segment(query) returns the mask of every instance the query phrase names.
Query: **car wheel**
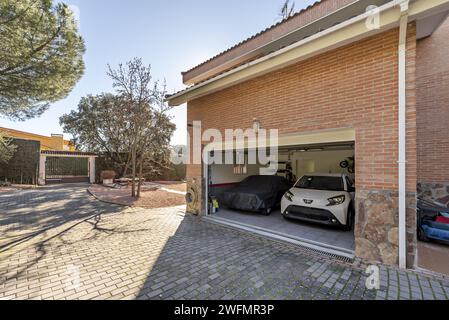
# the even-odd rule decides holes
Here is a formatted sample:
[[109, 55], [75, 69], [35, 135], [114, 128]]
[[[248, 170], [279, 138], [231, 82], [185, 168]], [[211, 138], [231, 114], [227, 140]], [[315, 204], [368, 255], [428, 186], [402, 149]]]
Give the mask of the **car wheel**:
[[268, 216], [271, 214], [272, 210], [272, 208], [267, 208], [263, 210], [263, 215]]
[[429, 242], [429, 240], [426, 235], [424, 231], [423, 232], [422, 228], [418, 228], [418, 235], [417, 235], [419, 240], [425, 242]]
[[346, 225], [343, 226], [343, 230], [346, 231], [351, 231], [354, 223], [354, 211], [352, 207], [352, 205], [351, 203], [348, 209], [347, 220], [347, 221]]

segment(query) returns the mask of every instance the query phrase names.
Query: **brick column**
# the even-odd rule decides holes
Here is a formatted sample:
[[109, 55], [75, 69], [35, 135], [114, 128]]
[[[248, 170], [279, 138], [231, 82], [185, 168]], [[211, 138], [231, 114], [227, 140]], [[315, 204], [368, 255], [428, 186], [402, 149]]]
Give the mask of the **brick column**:
[[91, 184], [95, 183], [95, 161], [96, 157], [92, 156], [90, 157], [89, 158], [89, 179]]
[[38, 184], [40, 185], [44, 185], [46, 184], [45, 180], [46, 172], [45, 173], [46, 165], [46, 156], [44, 155], [40, 155], [39, 168]]

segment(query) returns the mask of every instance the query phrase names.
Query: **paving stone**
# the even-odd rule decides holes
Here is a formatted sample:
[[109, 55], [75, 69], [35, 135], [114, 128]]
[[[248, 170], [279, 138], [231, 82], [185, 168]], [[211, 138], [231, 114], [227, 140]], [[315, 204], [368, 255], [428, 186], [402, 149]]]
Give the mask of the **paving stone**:
[[[343, 299], [347, 300], [422, 299], [447, 299], [449, 292], [449, 284], [414, 272], [404, 272], [385, 266], [380, 266], [380, 280], [382, 290], [366, 290], [365, 285], [366, 277], [364, 270], [332, 260], [307, 253], [294, 246], [276, 242], [209, 223], [195, 217], [184, 214], [181, 208], [142, 209], [122, 207], [98, 202], [87, 194], [85, 185], [61, 185], [20, 192], [12, 195], [0, 195], [0, 245], [9, 244], [10, 248], [4, 257], [0, 253], [0, 299], [196, 299]], [[46, 229], [46, 233], [38, 233], [17, 247], [12, 242], [26, 232]]]
[[158, 290], [152, 291], [145, 293], [146, 296], [150, 298], [156, 297], [157, 296], [163, 293], [163, 290], [159, 289]]

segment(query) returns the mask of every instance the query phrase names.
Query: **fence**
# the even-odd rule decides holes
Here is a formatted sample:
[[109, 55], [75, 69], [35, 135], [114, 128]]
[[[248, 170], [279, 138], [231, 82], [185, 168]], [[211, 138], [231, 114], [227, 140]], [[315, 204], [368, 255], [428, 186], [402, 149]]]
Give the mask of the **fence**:
[[89, 175], [88, 158], [64, 157], [47, 157], [46, 162], [46, 171], [45, 169], [47, 179], [59, 179], [67, 177], [88, 177]]

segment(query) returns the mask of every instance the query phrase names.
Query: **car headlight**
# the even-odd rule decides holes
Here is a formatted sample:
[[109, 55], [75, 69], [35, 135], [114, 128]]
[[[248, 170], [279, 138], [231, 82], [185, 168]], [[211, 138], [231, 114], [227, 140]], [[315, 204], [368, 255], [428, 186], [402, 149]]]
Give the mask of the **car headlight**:
[[291, 202], [293, 201], [294, 194], [292, 192], [288, 191], [284, 194], [284, 197]]
[[341, 195], [339, 196], [338, 196], [327, 199], [329, 203], [328, 202], [327, 206], [332, 206], [339, 205], [343, 203], [344, 203], [346, 197], [344, 196], [346, 195]]

